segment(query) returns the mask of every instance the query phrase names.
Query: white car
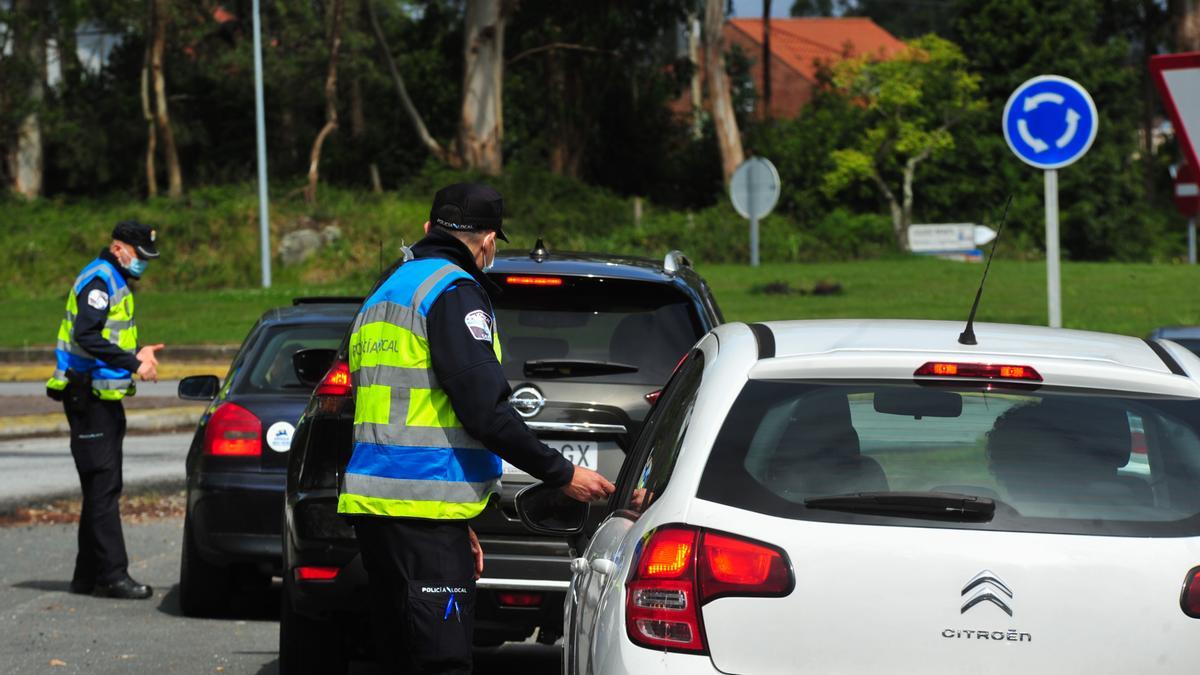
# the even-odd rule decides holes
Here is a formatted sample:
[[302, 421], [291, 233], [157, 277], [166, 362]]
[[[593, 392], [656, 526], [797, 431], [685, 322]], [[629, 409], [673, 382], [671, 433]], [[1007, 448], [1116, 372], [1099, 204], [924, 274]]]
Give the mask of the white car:
[[[1200, 657], [1200, 358], [1175, 343], [1087, 332], [994, 324], [976, 324], [977, 345], [958, 343], [962, 323], [848, 320], [723, 325], [704, 337], [679, 367], [628, 455], [606, 518], [576, 561], [565, 614], [564, 671], [570, 675], [630, 673], [1015, 673], [1198, 672]], [[582, 526], [579, 518], [539, 503], [551, 491], [532, 488], [518, 499], [518, 510], [529, 526], [561, 531]]]

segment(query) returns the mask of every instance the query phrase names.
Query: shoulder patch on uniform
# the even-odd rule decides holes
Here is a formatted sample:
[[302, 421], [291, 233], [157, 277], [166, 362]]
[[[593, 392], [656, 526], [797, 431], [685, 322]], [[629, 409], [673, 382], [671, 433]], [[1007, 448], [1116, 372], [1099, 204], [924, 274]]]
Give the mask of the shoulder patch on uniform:
[[87, 299], [88, 304], [95, 309], [102, 310], [108, 308], [109, 298], [107, 293], [99, 289], [94, 289], [89, 292]]
[[473, 338], [482, 341], [491, 342], [492, 338], [492, 318], [488, 313], [482, 310], [474, 310], [466, 315], [464, 321]]

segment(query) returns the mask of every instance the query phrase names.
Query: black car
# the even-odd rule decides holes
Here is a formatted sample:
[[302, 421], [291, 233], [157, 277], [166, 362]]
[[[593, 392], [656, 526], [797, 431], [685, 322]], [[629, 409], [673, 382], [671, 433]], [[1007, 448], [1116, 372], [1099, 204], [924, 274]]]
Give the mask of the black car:
[[214, 615], [228, 608], [232, 593], [266, 585], [281, 573], [280, 532], [287, 459], [295, 426], [314, 388], [299, 381], [291, 357], [300, 350], [338, 347], [362, 299], [301, 298], [290, 307], [268, 310], [250, 331], [239, 350], [223, 383], [213, 374], [186, 378], [179, 383], [180, 398], [212, 401], [201, 418], [186, 459], [187, 500], [180, 571], [180, 600], [182, 611], [189, 616]]
[[[514, 391], [512, 405], [541, 438], [573, 461], [616, 479], [629, 441], [634, 438], [655, 397], [689, 347], [723, 319], [707, 285], [681, 253], [673, 252], [662, 261], [590, 254], [547, 253], [540, 244], [529, 254], [502, 254], [488, 273], [503, 291], [494, 301], [504, 370]], [[364, 648], [367, 581], [350, 525], [336, 514], [338, 480], [351, 455], [354, 403], [344, 347], [337, 353], [306, 352], [297, 364], [314, 372], [335, 361], [313, 395], [297, 429], [289, 461], [284, 534], [284, 582], [280, 653], [282, 670], [298, 672], [318, 664], [323, 672], [342, 670], [351, 652]], [[515, 494], [534, 479], [506, 464], [502, 493], [472, 524], [486, 555], [476, 603], [475, 640], [481, 646], [528, 638], [537, 629], [539, 641], [554, 642], [562, 631], [562, 603], [570, 575], [570, 546], [563, 538], [536, 535], [521, 524], [514, 505]], [[298, 363], [311, 354], [312, 364]]]

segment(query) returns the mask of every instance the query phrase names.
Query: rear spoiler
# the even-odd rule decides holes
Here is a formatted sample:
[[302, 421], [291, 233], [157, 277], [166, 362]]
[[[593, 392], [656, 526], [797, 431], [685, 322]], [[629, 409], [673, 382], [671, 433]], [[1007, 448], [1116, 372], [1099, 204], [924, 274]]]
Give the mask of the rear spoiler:
[[365, 299], [364, 297], [350, 296], [307, 296], [294, 298], [292, 301], [293, 306], [312, 304], [361, 304]]

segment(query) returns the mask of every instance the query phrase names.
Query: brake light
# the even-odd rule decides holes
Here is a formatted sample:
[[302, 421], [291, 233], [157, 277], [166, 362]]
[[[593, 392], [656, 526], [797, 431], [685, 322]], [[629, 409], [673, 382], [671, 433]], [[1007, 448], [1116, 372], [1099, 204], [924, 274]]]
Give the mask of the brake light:
[[556, 287], [563, 285], [563, 279], [558, 277], [532, 276], [506, 276], [506, 283], [512, 285], [524, 285], [550, 287]]
[[330, 369], [315, 390], [315, 394], [319, 396], [346, 396], [350, 395], [352, 388], [348, 363], [344, 361], [337, 361]]
[[1200, 618], [1200, 565], [1190, 570], [1185, 578], [1180, 602], [1183, 612], [1190, 617], [1195, 618]]
[[335, 567], [311, 566], [301, 566], [294, 569], [294, 577], [296, 581], [330, 581], [335, 580], [339, 572], [339, 568]]
[[939, 362], [927, 362], [915, 371], [914, 376], [953, 377], [982, 379], [1015, 380], [1040, 382], [1044, 380], [1037, 371], [1030, 366], [971, 363]]
[[537, 607], [541, 605], [543, 597], [541, 593], [519, 592], [501, 592], [497, 594], [498, 604], [505, 607]]
[[790, 565], [783, 551], [771, 545], [740, 537], [679, 526], [668, 526], [654, 531], [646, 541], [627, 586], [626, 616], [627, 632], [632, 642], [648, 648], [702, 653], [707, 651], [701, 607], [719, 597], [738, 596], [781, 597], [790, 593], [794, 585]]
[[652, 407], [661, 396], [664, 390], [660, 389], [646, 394], [644, 398]]
[[234, 403], [226, 402], [219, 405], [212, 414], [205, 428], [204, 450], [208, 454], [218, 456], [260, 456], [262, 452], [262, 424], [260, 419], [248, 410]]

